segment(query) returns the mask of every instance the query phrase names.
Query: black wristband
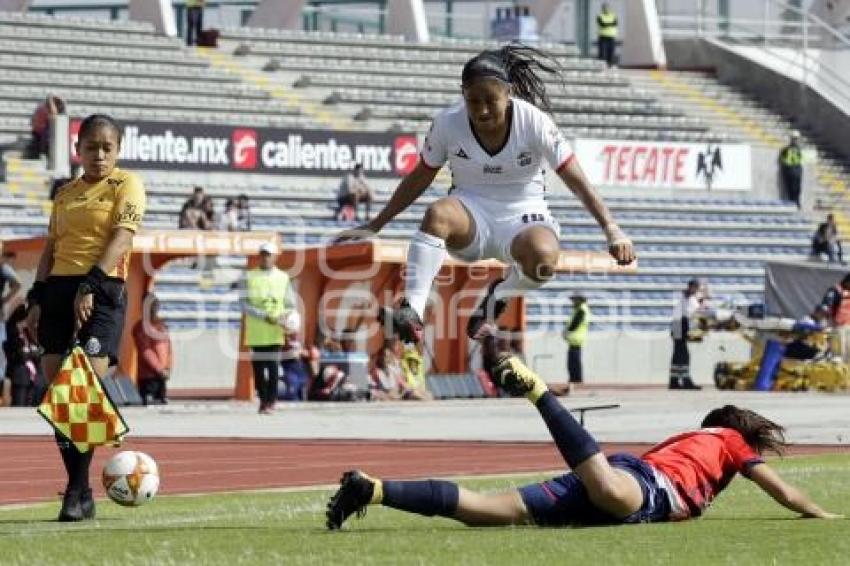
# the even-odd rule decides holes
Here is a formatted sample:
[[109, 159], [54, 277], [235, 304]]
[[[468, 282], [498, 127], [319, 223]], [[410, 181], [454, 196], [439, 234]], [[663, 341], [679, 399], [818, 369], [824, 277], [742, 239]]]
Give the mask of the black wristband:
[[77, 291], [78, 295], [97, 294], [103, 291], [102, 285], [107, 279], [107, 274], [99, 267], [96, 265], [90, 269], [85, 278], [80, 284]]
[[94, 287], [99, 287], [108, 277], [107, 273], [102, 270], [98, 265], [94, 265], [88, 272], [86, 278], [86, 282], [87, 282]]
[[45, 290], [45, 282], [41, 281], [35, 281], [26, 296], [27, 302], [31, 305], [40, 305], [43, 301]]

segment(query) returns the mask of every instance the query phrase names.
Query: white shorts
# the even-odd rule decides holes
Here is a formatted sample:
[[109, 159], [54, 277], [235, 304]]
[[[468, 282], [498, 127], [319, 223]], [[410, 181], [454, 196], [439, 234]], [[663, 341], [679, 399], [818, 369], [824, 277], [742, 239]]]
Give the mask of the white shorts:
[[510, 248], [514, 239], [519, 233], [532, 226], [541, 225], [549, 228], [560, 240], [560, 226], [549, 210], [544, 198], [524, 199], [513, 202], [485, 198], [477, 194], [465, 194], [461, 188], [451, 191], [449, 196], [457, 198], [471, 214], [476, 224], [476, 232], [472, 243], [463, 249], [447, 249], [455, 258], [470, 262], [485, 259], [494, 258], [510, 264], [515, 261], [511, 255]]

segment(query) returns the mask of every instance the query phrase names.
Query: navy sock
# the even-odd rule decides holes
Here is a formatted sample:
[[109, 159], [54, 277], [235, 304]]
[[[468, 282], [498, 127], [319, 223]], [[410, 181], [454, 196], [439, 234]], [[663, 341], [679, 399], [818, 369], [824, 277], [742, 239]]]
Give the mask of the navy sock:
[[569, 467], [573, 469], [592, 456], [600, 452], [600, 448], [594, 439], [557, 399], [552, 393], [547, 391], [538, 399], [536, 406], [542, 416], [544, 421], [549, 429], [555, 443]]
[[452, 518], [457, 510], [459, 495], [459, 489], [457, 485], [451, 482], [439, 480], [407, 481], [385, 481], [383, 483], [383, 505], [402, 510], [427, 516], [437, 515]]

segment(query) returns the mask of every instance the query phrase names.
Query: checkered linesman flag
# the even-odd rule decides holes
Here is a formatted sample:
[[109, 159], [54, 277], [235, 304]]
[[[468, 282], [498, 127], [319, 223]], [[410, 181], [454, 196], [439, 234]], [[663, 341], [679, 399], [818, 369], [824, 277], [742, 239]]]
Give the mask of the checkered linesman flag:
[[129, 430], [117, 408], [106, 393], [100, 380], [93, 370], [87, 356], [79, 346], [75, 346], [65, 358], [57, 375], [49, 387], [38, 409], [38, 413], [44, 417], [58, 433], [72, 442], [80, 452], [87, 452], [93, 447], [107, 444], [118, 445]]

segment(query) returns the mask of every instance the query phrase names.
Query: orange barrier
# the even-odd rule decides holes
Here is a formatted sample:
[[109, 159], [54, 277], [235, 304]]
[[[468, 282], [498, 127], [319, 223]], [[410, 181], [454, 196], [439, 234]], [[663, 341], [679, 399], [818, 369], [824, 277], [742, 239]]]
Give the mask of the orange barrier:
[[[314, 343], [320, 328], [343, 330], [351, 319], [361, 313], [368, 324], [376, 324], [375, 315], [379, 306], [394, 304], [402, 293], [403, 273], [407, 252], [407, 242], [375, 239], [370, 241], [282, 250], [277, 261], [279, 267], [289, 272], [297, 283], [303, 311], [302, 331], [307, 343]], [[248, 257], [249, 268], [256, 264], [258, 249], [262, 243], [271, 241], [279, 245], [279, 235], [272, 232], [250, 232], [150, 231], [144, 230], [135, 236], [127, 287], [127, 310], [118, 371], [135, 378], [137, 355], [131, 336], [131, 328], [142, 316], [142, 297], [151, 287], [154, 274], [168, 261], [182, 257], [212, 255], [243, 255]], [[505, 273], [505, 265], [492, 259], [471, 264], [450, 258], [444, 264], [435, 282], [432, 307], [426, 314], [426, 326], [437, 372], [456, 373], [466, 371], [470, 344], [465, 335], [467, 320], [489, 282]], [[558, 272], [619, 274], [636, 272], [637, 264], [619, 266], [605, 253], [562, 251], [557, 268]], [[46, 237], [4, 241], [4, 249], [16, 252], [15, 268], [22, 272], [35, 271]], [[236, 399], [252, 399], [253, 391], [250, 361], [240, 335], [240, 352], [234, 394]], [[508, 328], [525, 331], [525, 300], [521, 297], [514, 301], [499, 322]], [[371, 353], [381, 346], [382, 332], [371, 332], [368, 348]]]
[[[364, 314], [366, 323], [374, 324], [378, 306], [394, 304], [402, 294], [403, 272], [407, 254], [407, 242], [375, 239], [367, 241], [296, 249], [283, 249], [276, 265], [290, 273], [297, 282], [304, 313], [302, 330], [306, 342], [311, 343], [318, 337], [320, 328], [344, 330], [350, 320]], [[441, 373], [458, 373], [466, 371], [471, 344], [465, 334], [467, 321], [487, 285], [496, 277], [503, 276], [506, 266], [496, 260], [485, 260], [471, 264], [449, 257], [437, 277], [432, 294], [432, 306], [426, 313], [426, 330], [437, 371]], [[572, 273], [634, 273], [638, 263], [619, 267], [607, 253], [561, 251], [557, 271]], [[498, 322], [508, 328], [525, 331], [525, 300], [521, 297], [514, 301]], [[252, 372], [247, 356], [241, 355], [235, 395], [241, 399], [250, 398], [252, 387]], [[380, 349], [383, 332], [371, 332], [367, 348], [370, 353]]]

